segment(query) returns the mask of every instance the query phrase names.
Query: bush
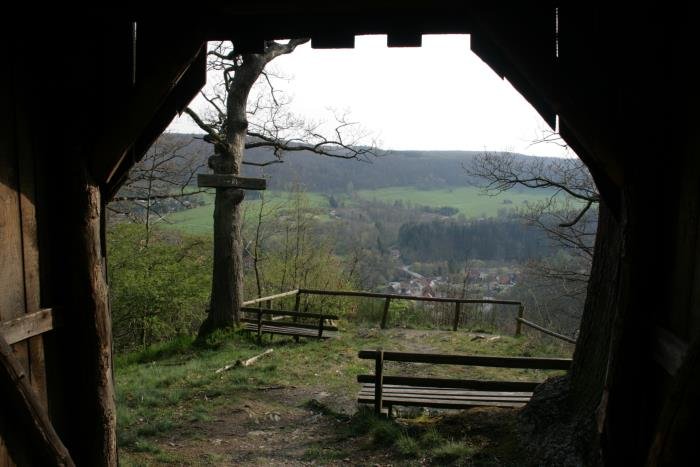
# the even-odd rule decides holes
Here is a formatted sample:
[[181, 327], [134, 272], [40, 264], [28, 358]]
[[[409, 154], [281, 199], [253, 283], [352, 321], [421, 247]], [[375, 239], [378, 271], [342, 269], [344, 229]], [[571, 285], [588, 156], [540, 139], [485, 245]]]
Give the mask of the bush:
[[153, 229], [147, 239], [143, 225], [121, 224], [111, 228], [108, 235], [110, 294], [113, 323], [114, 344], [117, 351], [148, 348], [151, 344], [183, 335], [191, 335], [198, 327], [205, 316], [204, 311], [208, 300], [211, 277], [211, 241], [205, 238], [195, 237]]

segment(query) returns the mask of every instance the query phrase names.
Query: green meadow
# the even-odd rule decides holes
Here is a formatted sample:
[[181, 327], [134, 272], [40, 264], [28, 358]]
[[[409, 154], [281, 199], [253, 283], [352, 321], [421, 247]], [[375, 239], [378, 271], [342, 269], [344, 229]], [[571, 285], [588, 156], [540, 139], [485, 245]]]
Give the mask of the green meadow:
[[495, 195], [485, 195], [480, 188], [471, 186], [463, 187], [451, 187], [440, 189], [424, 190], [409, 186], [401, 186], [376, 189], [372, 190], [361, 190], [356, 193], [361, 197], [370, 200], [376, 199], [385, 202], [401, 201], [423, 206], [438, 207], [448, 206], [456, 208], [468, 218], [481, 218], [496, 217], [500, 209], [511, 209], [522, 206], [526, 202], [535, 202], [550, 197], [552, 193], [542, 190], [532, 190], [520, 192], [512, 191]]
[[[513, 191], [496, 195], [485, 195], [478, 187], [459, 187], [428, 190], [424, 190], [409, 186], [366, 190], [359, 190], [351, 196], [347, 194], [334, 194], [335, 198], [345, 207], [352, 207], [356, 202], [356, 197], [368, 200], [375, 200], [390, 203], [397, 201], [423, 206], [438, 207], [448, 206], [459, 209], [460, 213], [470, 219], [496, 217], [501, 209], [512, 209], [523, 206], [527, 202], [534, 202], [548, 198], [552, 194], [543, 190]], [[170, 214], [164, 220], [166, 226], [194, 234], [206, 234], [212, 231], [214, 194], [203, 195], [205, 204], [194, 208]], [[294, 193], [285, 191], [270, 191], [265, 193], [267, 206], [273, 210], [275, 206], [289, 203]], [[328, 199], [325, 194], [314, 192], [304, 193], [311, 208], [329, 209]], [[252, 221], [259, 211], [260, 200], [245, 200], [244, 205], [246, 219]]]

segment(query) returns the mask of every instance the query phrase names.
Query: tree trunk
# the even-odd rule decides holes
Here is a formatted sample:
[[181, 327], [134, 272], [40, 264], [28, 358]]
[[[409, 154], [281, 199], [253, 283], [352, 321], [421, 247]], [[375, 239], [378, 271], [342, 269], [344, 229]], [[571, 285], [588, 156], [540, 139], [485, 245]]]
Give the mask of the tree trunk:
[[530, 451], [531, 458], [546, 464], [557, 465], [597, 465], [602, 463], [600, 440], [607, 400], [606, 380], [609, 354], [616, 338], [614, 325], [621, 299], [621, 289], [626, 282], [621, 277], [624, 273], [624, 262], [623, 222], [615, 218], [605, 204], [601, 201], [595, 248], [596, 253], [593, 260], [586, 301], [572, 368], [567, 376], [551, 379], [537, 388], [532, 400], [522, 412], [523, 430], [523, 447]]
[[242, 214], [241, 203], [244, 197], [244, 191], [239, 189], [225, 188], [218, 188], [216, 193], [214, 217], [214, 249], [211, 305], [208, 316], [200, 329], [200, 336], [204, 336], [217, 329], [222, 329], [239, 324], [239, 314], [242, 301], [243, 275], [242, 258], [243, 242], [241, 230]]
[[[214, 254], [211, 301], [208, 317], [199, 329], [199, 338], [203, 338], [214, 330], [238, 325], [240, 321], [240, 310], [243, 299], [243, 263], [242, 214], [241, 203], [244, 197], [244, 190], [232, 188], [216, 188], [214, 219]], [[214, 173], [240, 175], [248, 127], [246, 112], [247, 99], [252, 87], [264, 68], [266, 63], [260, 55], [243, 55], [243, 63], [236, 72], [229, 88], [226, 106], [227, 113], [225, 126], [226, 146], [217, 148], [217, 154], [209, 158], [209, 166], [213, 169]]]

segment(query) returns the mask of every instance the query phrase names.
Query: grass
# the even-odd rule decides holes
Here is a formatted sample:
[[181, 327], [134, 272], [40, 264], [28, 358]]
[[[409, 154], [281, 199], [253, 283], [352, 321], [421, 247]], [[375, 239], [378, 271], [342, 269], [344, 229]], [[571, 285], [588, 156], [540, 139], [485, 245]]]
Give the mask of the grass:
[[[162, 226], [183, 231], [192, 234], [211, 234], [213, 226], [214, 194], [205, 194], [201, 197], [205, 204], [197, 207], [169, 214]], [[265, 193], [267, 209], [278, 205], [291, 204], [292, 192], [282, 191], [270, 191]], [[246, 222], [253, 222], [257, 215], [260, 207], [260, 200], [244, 200], [243, 204]], [[326, 208], [328, 204], [327, 198], [319, 193], [309, 192], [304, 194], [310, 208]], [[322, 220], [328, 217], [326, 213], [318, 214]]]
[[[370, 453], [387, 448], [397, 459], [409, 456], [438, 457], [446, 463], [454, 457], [457, 463], [471, 452], [448, 443], [462, 441], [446, 426], [435, 425], [430, 418], [413, 417], [413, 426], [376, 418], [369, 410], [362, 410], [351, 416], [336, 404], [342, 401], [351, 404], [357, 393], [357, 374], [373, 373], [373, 362], [356, 358], [359, 349], [413, 350], [500, 355], [517, 355], [568, 356], [568, 349], [525, 337], [517, 338], [503, 336], [494, 341], [476, 340], [467, 332], [439, 332], [396, 329], [384, 330], [359, 328], [345, 320], [340, 321], [340, 338], [327, 341], [303, 340], [300, 344], [277, 336], [272, 344], [266, 338], [262, 348], [252, 339], [240, 331], [220, 334], [196, 347], [191, 337], [184, 337], [140, 351], [118, 356], [115, 361], [118, 419], [118, 442], [123, 454], [124, 465], [143, 465], [149, 462], [167, 464], [169, 453], [157, 446], [174, 433], [192, 440], [200, 435], [201, 427], [213, 422], [219, 414], [258, 399], [260, 389], [268, 387], [293, 387], [315, 393], [322, 390], [332, 395], [330, 405], [311, 400], [303, 407], [343, 427], [335, 436], [344, 439], [362, 439]], [[387, 372], [486, 379], [499, 378], [526, 380], [543, 378], [552, 373], [538, 371], [415, 365], [407, 366], [387, 363]], [[303, 458], [328, 462], [354, 456], [347, 448], [318, 444], [309, 447]], [[260, 353], [266, 347], [275, 351], [250, 367], [242, 367], [216, 374], [215, 369]], [[285, 411], [285, 401], [279, 401], [265, 410]]]
[[[422, 190], [409, 186], [402, 187], [391, 187], [372, 190], [361, 190], [356, 193], [361, 197], [370, 200], [375, 199], [387, 202], [402, 201], [424, 206], [437, 207], [449, 206], [457, 209], [468, 218], [481, 218], [496, 217], [500, 209], [511, 209], [523, 206], [525, 201], [533, 202], [547, 198], [552, 194], [545, 191], [532, 190], [525, 192], [512, 191], [492, 196], [484, 195], [479, 187], [452, 187], [429, 190]], [[507, 199], [512, 203], [504, 204]]]

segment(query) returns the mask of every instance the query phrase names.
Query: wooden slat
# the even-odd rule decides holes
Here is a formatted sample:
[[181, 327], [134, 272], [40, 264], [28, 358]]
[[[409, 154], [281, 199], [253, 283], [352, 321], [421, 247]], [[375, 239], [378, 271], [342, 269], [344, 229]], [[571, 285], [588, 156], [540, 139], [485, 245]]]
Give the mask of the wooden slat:
[[436, 297], [430, 297], [414, 296], [357, 291], [338, 291], [314, 289], [299, 289], [299, 293], [314, 295], [347, 296], [374, 298], [387, 298], [401, 300], [422, 301], [446, 303], [462, 303], [481, 304], [479, 303], [488, 304], [521, 305], [519, 301], [503, 300], [471, 299]]
[[250, 190], [266, 190], [266, 179], [250, 178], [237, 176], [232, 174], [198, 174], [197, 181], [199, 187], [230, 188], [236, 188]]
[[[430, 394], [439, 391], [440, 394], [449, 395], [465, 395], [479, 397], [479, 396], [502, 397], [513, 397], [518, 398], [531, 397], [533, 393], [530, 391], [481, 391], [451, 388], [420, 387], [384, 384], [382, 390], [386, 393], [402, 393], [402, 392], [414, 394]], [[373, 393], [374, 387], [373, 383], [363, 384], [360, 392]]]
[[44, 309], [33, 313], [29, 313], [25, 315], [8, 321], [0, 322], [0, 335], [11, 345], [26, 339], [36, 336], [54, 329], [57, 325], [56, 315], [53, 309]]
[[[384, 384], [426, 387], [449, 388], [459, 388], [475, 390], [514, 391], [532, 391], [542, 382], [530, 381], [500, 381], [478, 380], [464, 380], [440, 378], [412, 377], [406, 376], [383, 376]], [[374, 383], [375, 379], [374, 375], [358, 375], [356, 380], [360, 383]]]
[[[318, 324], [313, 324], [288, 322], [275, 320], [261, 320], [262, 325], [277, 327], [302, 328], [316, 331], [317, 333], [319, 328]], [[259, 321], [257, 319], [249, 318], [241, 318], [240, 322], [249, 323], [256, 323]], [[333, 326], [324, 326], [323, 328], [324, 332], [329, 331], [338, 331], [338, 328]]]
[[[394, 400], [410, 400], [414, 399], [425, 400], [438, 400], [442, 401], [447, 400], [458, 402], [463, 401], [498, 402], [528, 403], [531, 397], [515, 397], [493, 396], [473, 396], [454, 394], [442, 394], [439, 392], [421, 394], [394, 392], [383, 392], [383, 400], [388, 402]], [[357, 398], [365, 400], [372, 399], [376, 400], [375, 395], [371, 392], [361, 391]]]
[[517, 316], [517, 322], [524, 324], [539, 331], [549, 335], [560, 339], [570, 343], [575, 344], [576, 340], [567, 336], [560, 334], [545, 328], [523, 318]]
[[[519, 408], [524, 406], [526, 402], [487, 401], [474, 400], [430, 399], [397, 398], [384, 398], [383, 403], [388, 406], [395, 405], [425, 407], [447, 408], [458, 409], [478, 406], [505, 407]], [[358, 403], [374, 404], [374, 398], [358, 398]]]
[[245, 307], [262, 302], [269, 301], [294, 295], [298, 295], [298, 289], [293, 290], [277, 294], [259, 298], [247, 301], [244, 301], [242, 305]]
[[[286, 335], [317, 338], [318, 334], [316, 330], [312, 330], [300, 328], [289, 327], [287, 328], [283, 327], [261, 326], [261, 333], [276, 334], [282, 334]], [[258, 330], [257, 324], [250, 323], [246, 323], [243, 327], [245, 330], [254, 331]], [[330, 331], [324, 333], [322, 337], [324, 339], [337, 337], [337, 332]]]
[[[389, 361], [423, 363], [479, 366], [508, 368], [565, 370], [569, 368], [571, 364], [571, 359], [557, 358], [506, 357], [496, 356], [452, 355], [421, 353], [397, 352], [384, 352], [384, 360]], [[377, 351], [371, 350], [363, 350], [358, 353], [359, 358], [364, 359], [375, 359], [377, 356]]]
[[295, 317], [303, 317], [319, 319], [322, 318], [334, 320], [338, 320], [338, 316], [334, 315], [314, 313], [300, 312], [289, 311], [283, 310], [279, 310], [264, 308], [242, 307], [240, 311], [247, 312], [257, 314], [267, 314], [287, 316]]
[[[36, 163], [37, 153], [34, 147], [34, 141], [35, 133], [28, 115], [30, 110], [22, 106], [16, 106], [17, 128], [17, 138], [20, 206], [23, 258], [25, 303], [26, 311], [32, 312], [41, 309], [40, 265], [40, 257], [37, 220], [37, 173]], [[36, 337], [28, 340], [27, 345], [30, 381], [33, 389], [45, 408], [48, 404], [44, 348], [44, 343], [42, 337]], [[16, 92], [20, 99], [26, 99], [24, 93], [32, 91], [26, 90], [26, 83], [22, 80], [15, 80]]]

